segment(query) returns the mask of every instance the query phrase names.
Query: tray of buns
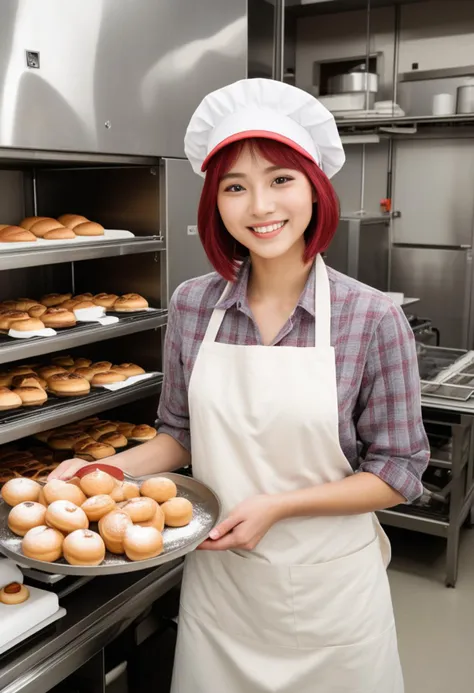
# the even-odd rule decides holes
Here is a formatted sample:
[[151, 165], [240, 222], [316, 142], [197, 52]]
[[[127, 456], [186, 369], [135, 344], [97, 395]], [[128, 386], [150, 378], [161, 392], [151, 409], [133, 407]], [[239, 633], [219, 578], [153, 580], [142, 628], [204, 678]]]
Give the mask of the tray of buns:
[[56, 574], [96, 576], [145, 570], [181, 557], [194, 550], [207, 538], [220, 519], [221, 507], [219, 499], [209, 487], [190, 477], [172, 473], [131, 478], [116, 467], [98, 463], [83, 467], [71, 481], [51, 480], [45, 484], [21, 477], [10, 480], [3, 486], [0, 504], [0, 550], [20, 566]]

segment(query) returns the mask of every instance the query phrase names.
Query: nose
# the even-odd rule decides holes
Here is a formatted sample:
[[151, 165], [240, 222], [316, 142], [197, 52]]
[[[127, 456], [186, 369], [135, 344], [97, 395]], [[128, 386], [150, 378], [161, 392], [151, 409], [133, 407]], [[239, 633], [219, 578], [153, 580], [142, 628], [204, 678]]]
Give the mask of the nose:
[[250, 215], [256, 218], [264, 218], [269, 215], [274, 214], [276, 207], [275, 201], [272, 189], [265, 187], [257, 187], [252, 192], [249, 203], [250, 205], [249, 211]]

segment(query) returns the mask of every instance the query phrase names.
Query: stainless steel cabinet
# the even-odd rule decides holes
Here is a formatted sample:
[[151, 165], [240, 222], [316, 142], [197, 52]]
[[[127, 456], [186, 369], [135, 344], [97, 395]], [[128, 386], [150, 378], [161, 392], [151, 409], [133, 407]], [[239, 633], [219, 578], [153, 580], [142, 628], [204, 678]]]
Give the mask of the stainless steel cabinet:
[[219, 2], [213, 0], [72, 0], [3, 0], [0, 4], [0, 147], [183, 157], [183, 137], [190, 115], [205, 94], [228, 83], [245, 77], [247, 61], [247, 31], [246, 0]]

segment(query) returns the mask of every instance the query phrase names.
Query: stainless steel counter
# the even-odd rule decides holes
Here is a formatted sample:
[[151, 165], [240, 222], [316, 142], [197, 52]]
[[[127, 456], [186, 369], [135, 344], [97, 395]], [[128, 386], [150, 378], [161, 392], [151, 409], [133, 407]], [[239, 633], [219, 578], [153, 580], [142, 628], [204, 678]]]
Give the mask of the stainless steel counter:
[[47, 630], [44, 634], [4, 655], [0, 660], [0, 692], [5, 693], [45, 693], [75, 671], [114, 639], [156, 600], [180, 582], [184, 562], [180, 559], [154, 570], [100, 578], [96, 578], [59, 601], [67, 610], [67, 615], [58, 622], [55, 630]]

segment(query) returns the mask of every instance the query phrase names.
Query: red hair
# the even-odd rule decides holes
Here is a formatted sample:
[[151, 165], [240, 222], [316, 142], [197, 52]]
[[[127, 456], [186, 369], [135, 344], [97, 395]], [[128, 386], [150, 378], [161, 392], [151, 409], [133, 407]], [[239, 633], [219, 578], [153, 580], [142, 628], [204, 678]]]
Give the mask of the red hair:
[[232, 143], [220, 150], [210, 159], [198, 209], [198, 231], [205, 251], [211, 263], [219, 274], [226, 279], [231, 281], [235, 280], [240, 261], [249, 254], [248, 249], [236, 241], [226, 230], [218, 210], [217, 199], [220, 180], [232, 167], [247, 143], [265, 159], [275, 165], [296, 170], [306, 175], [316, 195], [316, 201], [313, 205], [313, 213], [305, 234], [306, 245], [303, 260], [309, 263], [317, 254], [326, 251], [335, 233], [339, 218], [339, 202], [334, 189], [327, 176], [315, 163], [287, 145], [274, 140], [262, 138], [253, 138]]

